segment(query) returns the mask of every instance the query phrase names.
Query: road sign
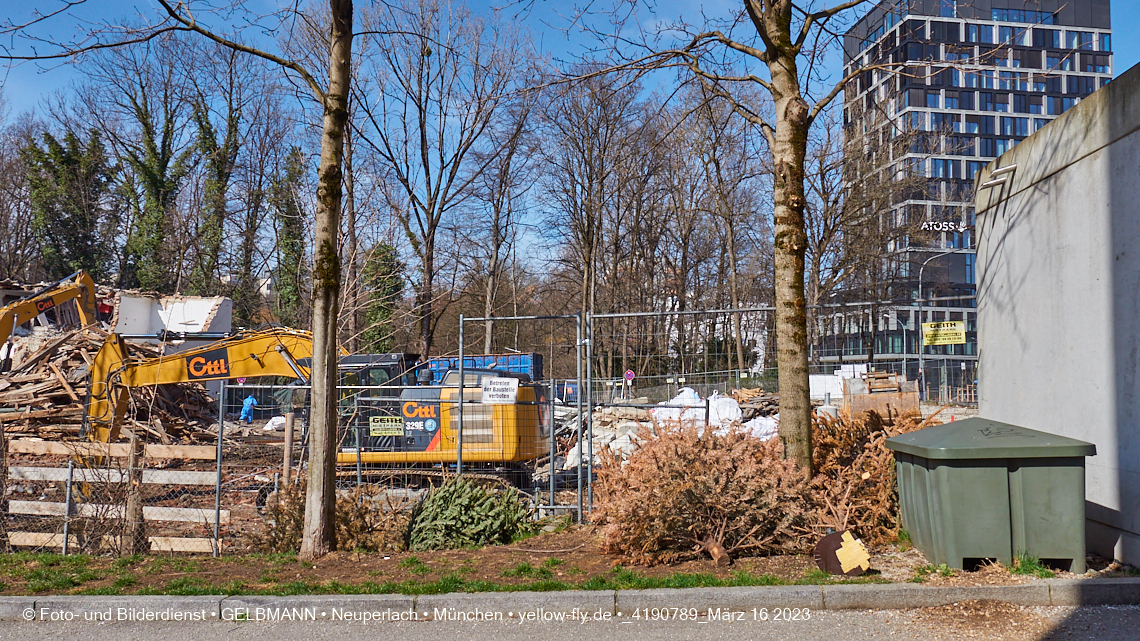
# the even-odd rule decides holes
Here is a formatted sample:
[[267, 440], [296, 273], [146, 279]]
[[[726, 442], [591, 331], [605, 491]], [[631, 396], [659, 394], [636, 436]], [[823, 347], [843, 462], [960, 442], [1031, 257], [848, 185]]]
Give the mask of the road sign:
[[966, 344], [966, 330], [964, 321], [947, 321], [943, 322], [922, 323], [922, 344], [928, 346]]
[[246, 378], [242, 377], [240, 377], [236, 379], [236, 380], [239, 385], [244, 384], [246, 380]]
[[631, 382], [633, 381], [635, 377], [635, 373], [631, 370], [626, 370], [624, 376], [626, 381]]

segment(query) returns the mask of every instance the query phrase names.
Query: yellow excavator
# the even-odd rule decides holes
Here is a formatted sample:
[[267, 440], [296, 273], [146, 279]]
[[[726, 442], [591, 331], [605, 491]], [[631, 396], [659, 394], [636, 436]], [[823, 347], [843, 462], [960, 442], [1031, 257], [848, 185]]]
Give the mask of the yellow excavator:
[[84, 421], [84, 432], [92, 441], [111, 442], [118, 438], [120, 427], [129, 405], [128, 396], [130, 388], [182, 382], [223, 380], [242, 377], [279, 376], [309, 380], [309, 369], [298, 362], [312, 357], [312, 336], [310, 332], [285, 328], [270, 328], [231, 335], [199, 333], [195, 334], [164, 332], [157, 336], [161, 340], [221, 338], [204, 346], [157, 357], [142, 359], [130, 356], [126, 339], [143, 337], [114, 334], [109, 336], [92, 362], [86, 415]]
[[[47, 311], [53, 309], [70, 300], [76, 300], [81, 326], [96, 323], [97, 315], [95, 285], [92, 279], [85, 271], [81, 270], [40, 290], [29, 296], [15, 301], [0, 309], [0, 344], [10, 343], [14, 329]], [[8, 354], [0, 365], [0, 371], [8, 371], [11, 366], [11, 344], [9, 344]]]
[[[111, 442], [116, 440], [129, 405], [129, 388], [172, 383], [270, 376], [281, 376], [309, 381], [312, 352], [311, 333], [282, 327], [227, 335], [163, 333], [162, 340], [217, 337], [221, 340], [196, 348], [154, 358], [137, 359], [129, 355], [126, 339], [145, 336], [111, 334], [92, 361], [84, 432], [92, 441]], [[413, 475], [426, 473], [441, 465], [454, 464], [458, 457], [458, 371], [449, 371], [441, 386], [406, 387], [396, 396], [342, 399], [343, 444], [336, 461], [341, 466], [363, 463]], [[528, 376], [492, 370], [466, 370], [463, 459], [471, 463], [505, 466], [523, 472], [519, 464], [540, 457], [549, 438], [550, 418], [542, 414], [546, 402], [542, 386], [530, 383]], [[517, 402], [503, 405], [469, 404], [479, 400], [482, 377], [506, 377], [516, 380]]]

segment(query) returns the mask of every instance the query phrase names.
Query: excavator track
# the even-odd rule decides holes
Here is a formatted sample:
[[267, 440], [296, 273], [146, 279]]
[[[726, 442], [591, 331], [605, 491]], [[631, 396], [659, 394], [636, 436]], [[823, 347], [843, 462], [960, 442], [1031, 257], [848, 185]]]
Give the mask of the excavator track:
[[[442, 481], [455, 476], [454, 472], [448, 471], [411, 468], [403, 469], [361, 470], [361, 479], [372, 481], [376, 479], [391, 479], [402, 478], [410, 480], [414, 478], [423, 479], [438, 479]], [[506, 471], [500, 474], [468, 471], [462, 472], [465, 478], [479, 482], [486, 487], [497, 486], [506, 487], [514, 487], [508, 477], [524, 470]], [[338, 469], [336, 475], [338, 479], [355, 479], [357, 475], [355, 469]]]

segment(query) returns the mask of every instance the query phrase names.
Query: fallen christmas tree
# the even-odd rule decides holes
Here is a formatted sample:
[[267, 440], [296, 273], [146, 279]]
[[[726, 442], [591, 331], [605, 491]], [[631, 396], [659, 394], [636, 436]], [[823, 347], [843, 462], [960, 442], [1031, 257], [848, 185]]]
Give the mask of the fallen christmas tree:
[[689, 425], [677, 425], [643, 441], [642, 445], [624, 464], [612, 456], [598, 468], [593, 519], [603, 526], [605, 552], [631, 562], [650, 564], [671, 563], [696, 558], [706, 552], [719, 564], [726, 564], [732, 556], [807, 552], [827, 529], [851, 529], [871, 546], [894, 539], [898, 531], [898, 507], [892, 456], [883, 443], [887, 437], [927, 427], [931, 422], [913, 413], [887, 422], [871, 411], [856, 417], [836, 420], [817, 416], [813, 424], [817, 475], [808, 481], [792, 463], [784, 459], [779, 439], [761, 440], [738, 430], [716, 432]]

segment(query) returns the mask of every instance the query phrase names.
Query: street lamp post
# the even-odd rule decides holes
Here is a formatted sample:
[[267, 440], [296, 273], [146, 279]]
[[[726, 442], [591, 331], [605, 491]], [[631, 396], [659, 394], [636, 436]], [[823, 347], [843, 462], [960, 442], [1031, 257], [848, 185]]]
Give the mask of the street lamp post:
[[919, 353], [918, 363], [919, 361], [920, 395], [920, 399], [925, 400], [926, 394], [926, 386], [924, 364], [925, 346], [923, 342], [922, 328], [924, 303], [922, 290], [923, 278], [923, 273], [926, 265], [932, 260], [953, 254], [970, 253], [972, 250], [964, 249], [956, 249], [954, 250], [942, 252], [931, 256], [922, 262], [919, 272], [918, 285], [918, 321], [919, 339], [918, 343]]

